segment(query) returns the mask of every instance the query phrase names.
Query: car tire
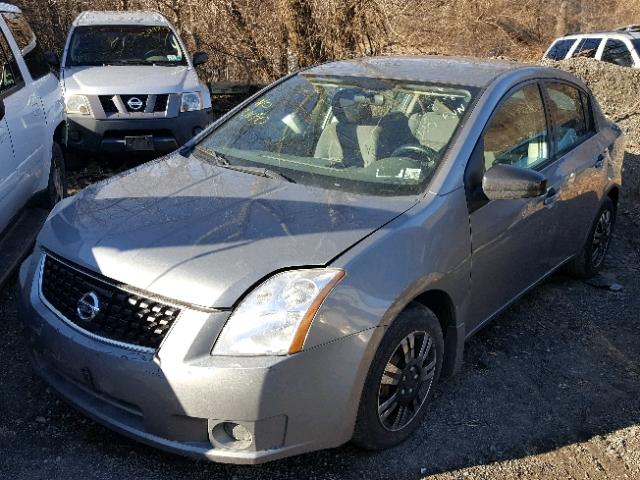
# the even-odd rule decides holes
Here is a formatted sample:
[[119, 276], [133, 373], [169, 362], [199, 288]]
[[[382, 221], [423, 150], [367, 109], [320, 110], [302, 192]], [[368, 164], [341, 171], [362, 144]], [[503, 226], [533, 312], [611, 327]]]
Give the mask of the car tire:
[[52, 155], [46, 199], [47, 207], [51, 208], [60, 201], [67, 195], [65, 160], [60, 145], [55, 142], [54, 141], [52, 149]]
[[610, 198], [606, 197], [599, 210], [586, 242], [580, 253], [566, 266], [566, 272], [573, 276], [580, 278], [590, 278], [594, 276], [602, 269], [604, 262], [610, 243], [615, 224], [616, 216], [616, 209], [614, 204]]
[[66, 168], [70, 171], [76, 171], [81, 169], [82, 165], [81, 157], [78, 153], [74, 151], [69, 149], [65, 149], [64, 155], [65, 163]]
[[[406, 440], [422, 422], [427, 411], [426, 407], [433, 393], [434, 387], [440, 376], [444, 350], [442, 331], [438, 319], [434, 313], [423, 305], [414, 302], [401, 312], [388, 329], [380, 344], [370, 367], [361, 397], [352, 443], [362, 448], [376, 450], [392, 447]], [[413, 348], [411, 348], [411, 339], [413, 335]]]

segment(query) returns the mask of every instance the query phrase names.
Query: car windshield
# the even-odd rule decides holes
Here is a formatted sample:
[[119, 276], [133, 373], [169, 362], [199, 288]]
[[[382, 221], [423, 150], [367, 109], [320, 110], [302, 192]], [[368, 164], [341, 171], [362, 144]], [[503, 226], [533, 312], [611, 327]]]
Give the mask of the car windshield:
[[217, 128], [196, 147], [194, 154], [222, 161], [228, 166], [259, 167], [298, 183], [351, 192], [384, 196], [414, 195], [423, 191], [439, 165], [477, 92], [474, 88], [385, 79], [319, 76], [303, 73], [288, 79], [254, 100]]
[[75, 28], [68, 50], [67, 66], [108, 65], [187, 65], [183, 51], [177, 38], [170, 28], [159, 26], [119, 26], [83, 26]]

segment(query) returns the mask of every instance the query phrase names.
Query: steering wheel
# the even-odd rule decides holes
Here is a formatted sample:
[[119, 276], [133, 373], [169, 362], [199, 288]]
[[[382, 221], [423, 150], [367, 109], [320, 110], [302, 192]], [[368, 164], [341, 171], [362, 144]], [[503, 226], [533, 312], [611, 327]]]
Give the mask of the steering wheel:
[[406, 144], [395, 149], [391, 154], [392, 157], [408, 157], [425, 163], [429, 165], [433, 164], [436, 160], [438, 155], [437, 151], [429, 147], [418, 144]]

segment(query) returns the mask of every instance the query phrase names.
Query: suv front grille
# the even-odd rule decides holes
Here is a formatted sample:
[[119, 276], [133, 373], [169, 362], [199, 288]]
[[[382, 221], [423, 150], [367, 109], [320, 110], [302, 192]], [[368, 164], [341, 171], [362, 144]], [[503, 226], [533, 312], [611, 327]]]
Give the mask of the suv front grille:
[[162, 95], [157, 95], [156, 98], [154, 108], [154, 112], [158, 113], [159, 112], [165, 112], [167, 109], [168, 104], [169, 96], [168, 94], [160, 94]]
[[120, 97], [128, 113], [141, 113], [145, 111], [147, 105], [148, 95], [121, 95]]
[[118, 109], [113, 99], [113, 96], [104, 95], [100, 95], [99, 98], [101, 104], [105, 114], [109, 114], [118, 113]]
[[[104, 340], [154, 350], [158, 348], [180, 313], [180, 309], [123, 289], [114, 282], [94, 273], [86, 272], [81, 267], [69, 265], [46, 254], [43, 269], [41, 283], [41, 292], [44, 298], [64, 319], [78, 328]], [[97, 297], [99, 304], [99, 309], [93, 318], [82, 319], [79, 312], [79, 302], [84, 297], [92, 303]], [[85, 307], [83, 314], [85, 318], [89, 316]]]
[[119, 113], [123, 114], [158, 113], [166, 113], [169, 102], [169, 94], [159, 94], [157, 95], [99, 95], [98, 98], [105, 114], [108, 116]]

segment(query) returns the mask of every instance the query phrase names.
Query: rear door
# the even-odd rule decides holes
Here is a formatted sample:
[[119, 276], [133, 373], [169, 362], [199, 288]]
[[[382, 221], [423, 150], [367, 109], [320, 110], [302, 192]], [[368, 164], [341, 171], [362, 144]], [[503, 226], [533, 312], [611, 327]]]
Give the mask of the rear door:
[[9, 222], [22, 205], [17, 171], [19, 163], [15, 155], [10, 126], [19, 123], [20, 113], [20, 107], [18, 102], [24, 98], [21, 93], [25, 87], [23, 78], [2, 29], [0, 29], [0, 95], [5, 105], [5, 116], [0, 122], [0, 233], [6, 228]]
[[590, 95], [574, 84], [562, 81], [545, 81], [544, 86], [551, 119], [553, 156], [555, 160], [550, 168], [545, 173], [550, 180], [551, 188], [555, 189], [556, 198], [555, 207], [562, 219], [561, 228], [554, 232], [553, 255], [557, 262], [562, 262], [577, 253], [583, 245], [589, 230], [596, 216], [607, 181], [606, 163], [609, 159], [608, 146], [597, 132], [593, 112]]
[[540, 85], [536, 82], [530, 82], [516, 88], [506, 95], [488, 123], [465, 172], [465, 186], [469, 200], [472, 246], [471, 301], [471, 331], [475, 329], [554, 268], [550, 230], [555, 230], [559, 219], [545, 196], [511, 200], [489, 200], [482, 192], [482, 179], [486, 171], [497, 164], [506, 164], [518, 167], [544, 171], [550, 162], [549, 131]]

